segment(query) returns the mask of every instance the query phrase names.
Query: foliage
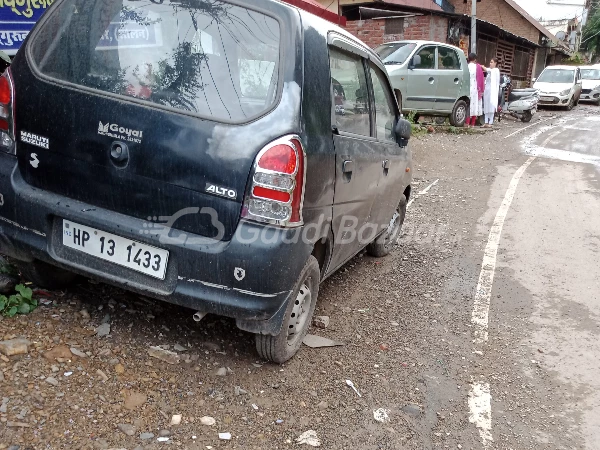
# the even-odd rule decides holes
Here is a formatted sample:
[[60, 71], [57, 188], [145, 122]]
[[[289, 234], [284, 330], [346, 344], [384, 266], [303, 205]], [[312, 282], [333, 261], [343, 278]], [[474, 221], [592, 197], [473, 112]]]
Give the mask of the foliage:
[[587, 22], [582, 31], [582, 47], [589, 52], [591, 52], [596, 56], [600, 54], [600, 9], [595, 9], [588, 19]]
[[585, 65], [587, 64], [587, 61], [583, 55], [577, 52], [578, 53], [574, 53], [571, 57], [564, 61], [562, 62], [566, 65], [572, 65], [576, 66]]
[[33, 293], [31, 288], [27, 287], [22, 284], [15, 286], [16, 294], [10, 295], [8, 298], [4, 295], [0, 295], [0, 313], [6, 316], [11, 317], [15, 316], [17, 313], [22, 314], [27, 314], [33, 311], [38, 305], [38, 301], [32, 298]]
[[426, 128], [419, 125], [420, 124], [414, 124], [414, 123], [410, 125], [412, 129], [411, 134], [414, 137], [425, 135], [428, 133]]
[[416, 111], [409, 111], [406, 115], [406, 120], [407, 120], [412, 124], [416, 123], [415, 122], [416, 114], [417, 116]]

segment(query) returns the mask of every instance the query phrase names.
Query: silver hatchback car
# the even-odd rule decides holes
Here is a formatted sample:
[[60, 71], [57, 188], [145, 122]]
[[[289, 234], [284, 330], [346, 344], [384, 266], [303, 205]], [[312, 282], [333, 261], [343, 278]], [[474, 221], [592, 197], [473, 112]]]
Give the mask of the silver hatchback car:
[[442, 43], [430, 41], [405, 40], [386, 43], [375, 49], [385, 64], [402, 111], [413, 111], [419, 114], [425, 114], [444, 118], [448, 116], [452, 125], [462, 127], [468, 114], [470, 87], [470, 79], [467, 60], [463, 51], [457, 47]]

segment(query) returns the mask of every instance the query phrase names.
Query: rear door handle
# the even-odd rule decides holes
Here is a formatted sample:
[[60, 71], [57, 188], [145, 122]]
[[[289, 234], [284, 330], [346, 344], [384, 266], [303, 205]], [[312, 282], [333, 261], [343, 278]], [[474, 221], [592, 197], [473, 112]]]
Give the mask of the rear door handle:
[[459, 78], [455, 78], [454, 81], [455, 84], [459, 84], [459, 80], [460, 82]]
[[354, 168], [354, 162], [351, 160], [347, 160], [343, 162], [343, 173], [352, 173]]
[[429, 80], [430, 83], [433, 84], [435, 80], [434, 77], [430, 77]]

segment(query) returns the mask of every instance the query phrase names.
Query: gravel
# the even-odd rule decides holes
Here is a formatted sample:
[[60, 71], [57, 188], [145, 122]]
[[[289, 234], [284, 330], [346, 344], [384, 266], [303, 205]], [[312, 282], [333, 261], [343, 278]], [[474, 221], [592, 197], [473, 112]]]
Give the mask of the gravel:
[[[163, 444], [150, 442], [155, 433], [181, 448], [290, 448], [300, 435], [329, 449], [363, 448], [367, 449], [480, 448], [479, 432], [469, 422], [467, 401], [471, 378], [482, 374], [496, 383], [494, 425], [499, 448], [536, 448], [538, 435], [551, 435], [556, 448], [572, 448], [566, 420], [558, 415], [565, 391], [542, 368], [529, 362], [539, 356], [524, 354], [512, 345], [524, 336], [519, 326], [522, 315], [517, 312], [499, 333], [499, 341], [480, 355], [473, 354], [470, 331], [470, 305], [479, 272], [486, 228], [477, 226], [486, 209], [491, 185], [497, 174], [497, 164], [509, 164], [521, 157], [516, 140], [497, 145], [501, 136], [522, 125], [508, 121], [502, 130], [480, 136], [436, 134], [413, 140], [415, 193], [439, 178], [437, 185], [411, 205], [400, 244], [387, 258], [372, 258], [361, 252], [322, 284], [315, 315], [329, 318], [325, 328], [311, 328], [311, 333], [346, 345], [326, 348], [303, 348], [298, 356], [281, 367], [256, 360], [253, 335], [238, 330], [233, 320], [209, 315], [197, 324], [188, 310], [94, 282], [84, 282], [62, 293], [50, 292], [51, 305], [39, 307], [33, 314], [2, 320], [0, 338], [7, 340], [21, 337], [31, 342], [27, 354], [0, 358], [0, 370], [3, 374], [0, 421], [28, 425], [0, 427], [1, 442], [26, 448], [130, 448]], [[385, 411], [390, 420], [382, 424], [374, 419], [374, 411]], [[169, 431], [173, 414], [182, 415], [181, 423]], [[231, 443], [220, 442], [220, 433], [230, 434]], [[345, 384], [351, 379], [362, 397]], [[16, 417], [25, 407], [29, 411], [21, 421]], [[82, 357], [72, 350], [89, 349]], [[68, 379], [56, 374], [72, 372]]]

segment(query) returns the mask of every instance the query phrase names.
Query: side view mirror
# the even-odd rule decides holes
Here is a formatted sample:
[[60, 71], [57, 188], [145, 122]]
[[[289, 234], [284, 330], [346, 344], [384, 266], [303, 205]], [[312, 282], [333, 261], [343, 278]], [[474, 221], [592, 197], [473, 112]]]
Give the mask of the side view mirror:
[[396, 136], [397, 140], [400, 144], [405, 143], [409, 140], [411, 136], [412, 128], [411, 124], [407, 119], [400, 118], [397, 122], [394, 128], [394, 132]]
[[415, 55], [411, 60], [411, 61], [408, 68], [412, 70], [413, 69], [415, 69], [415, 67], [420, 65], [421, 63], [421, 59], [420, 55]]

